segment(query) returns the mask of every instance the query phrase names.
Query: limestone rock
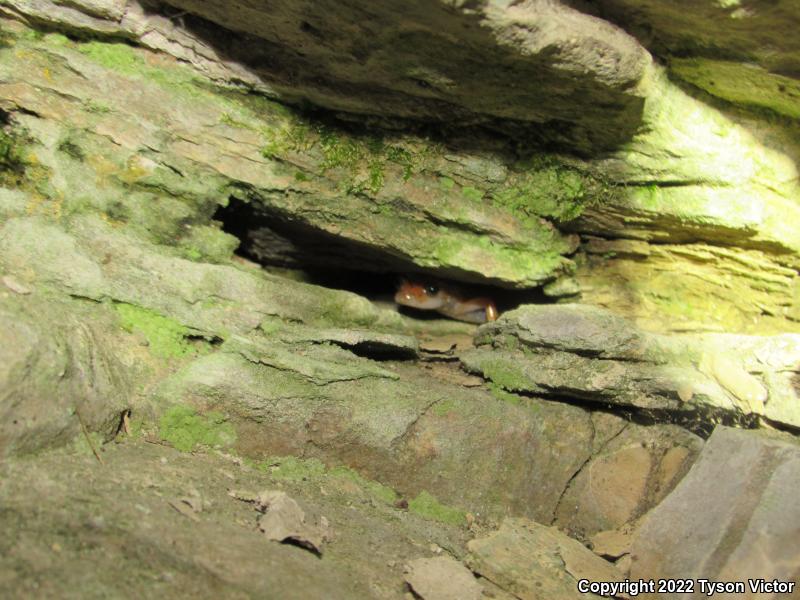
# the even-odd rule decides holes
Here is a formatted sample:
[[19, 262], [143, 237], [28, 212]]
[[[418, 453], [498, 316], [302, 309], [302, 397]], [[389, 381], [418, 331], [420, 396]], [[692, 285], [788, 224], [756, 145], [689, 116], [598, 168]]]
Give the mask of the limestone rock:
[[613, 565], [598, 557], [579, 543], [556, 530], [522, 519], [505, 519], [499, 530], [469, 542], [470, 562], [472, 569], [522, 600], [533, 600], [544, 597], [556, 599], [569, 598], [585, 598], [586, 594], [578, 593], [577, 582], [582, 579], [593, 581], [623, 581], [623, 576]]
[[[797, 269], [764, 251], [727, 248], [714, 244], [686, 243], [646, 243], [638, 240], [636, 249], [632, 251], [629, 244], [618, 241], [598, 244], [595, 238], [589, 238], [576, 262], [579, 266], [572, 280], [582, 303], [599, 305], [630, 319], [645, 330], [662, 333], [736, 332], [754, 335], [769, 335], [800, 331], [798, 320], [800, 308], [795, 300], [799, 291]], [[621, 233], [623, 228], [615, 225], [610, 229]]]
[[70, 233], [40, 218], [12, 219], [0, 226], [0, 264], [10, 272], [20, 274], [20, 281], [51, 287], [82, 297], [97, 300], [109, 299], [142, 307], [167, 315], [196, 330], [216, 334], [247, 332], [258, 327], [261, 322], [275, 317], [314, 324], [369, 325], [382, 321], [399, 325], [403, 320], [398, 314], [378, 309], [362, 297], [238, 268], [234, 266], [198, 262], [168, 253], [160, 253], [157, 248], [132, 235], [121, 234], [98, 218], [86, 217], [73, 221]]
[[470, 571], [459, 562], [448, 556], [441, 557], [417, 559], [409, 563], [406, 581], [414, 593], [425, 600], [479, 600], [482, 596], [482, 588]]
[[[761, 2], [751, 3], [703, 2], [695, 0], [681, 0], [665, 4], [656, 0], [601, 0], [594, 5], [602, 16], [619, 24], [635, 35], [654, 52], [665, 58], [670, 56], [691, 57], [726, 57], [733, 62], [740, 61], [759, 66], [768, 72], [796, 77], [800, 69], [800, 44], [792, 34], [800, 22], [796, 5], [789, 0], [779, 0], [767, 3]], [[702, 23], [712, 21], [717, 25], [712, 28], [702, 27]], [[747, 69], [745, 65], [739, 64], [740, 69]], [[745, 93], [744, 86], [737, 86]]]
[[[494, 514], [511, 509], [548, 521], [552, 520], [562, 492], [579, 467], [591, 456], [594, 426], [588, 414], [578, 408], [542, 402], [520, 407], [493, 397], [484, 390], [463, 387], [434, 377], [410, 365], [382, 365], [340, 349], [309, 346], [293, 349], [270, 340], [244, 345], [238, 341], [226, 344], [215, 354], [200, 358], [160, 386], [158, 397], [208, 406], [224, 406], [234, 417], [239, 433], [236, 450], [247, 456], [300, 455], [312, 456], [334, 464], [343, 463], [373, 478], [396, 487], [409, 499], [427, 491], [440, 501], [474, 513]], [[611, 437], [616, 424], [597, 425], [596, 429]]]
[[29, 294], [21, 298], [0, 294], [0, 459], [15, 454], [23, 454], [66, 443], [81, 432], [81, 420], [91, 432], [100, 432], [106, 438], [112, 438], [120, 424], [123, 412], [130, 408], [134, 399], [134, 387], [130, 374], [130, 355], [120, 331], [114, 335], [113, 315], [108, 311], [84, 305], [79, 301], [60, 301]]
[[612, 559], [617, 559], [623, 556], [629, 555], [631, 549], [632, 539], [631, 531], [626, 527], [621, 530], [612, 530], [599, 532], [591, 537], [591, 548], [598, 555]]
[[269, 540], [279, 542], [290, 542], [301, 546], [319, 555], [323, 544], [329, 534], [326, 527], [311, 524], [306, 522], [305, 514], [299, 504], [285, 492], [280, 490], [264, 490], [258, 494], [256, 501], [257, 507], [264, 514], [259, 518], [258, 527]]
[[560, 501], [555, 524], [583, 540], [603, 530], [615, 530], [631, 523], [660, 502], [674, 488], [689, 469], [703, 446], [700, 438], [676, 426], [647, 427], [631, 423], [601, 447], [573, 479]]
[[[451, 278], [492, 282], [511, 287], [530, 287], [567, 269], [578, 239], [558, 231], [552, 221], [571, 218], [598, 183], [578, 162], [572, 166], [555, 157], [511, 169], [497, 156], [447, 150], [437, 142], [417, 136], [405, 138], [392, 134], [359, 135], [309, 118], [268, 100], [254, 104], [247, 95], [230, 92], [167, 59], [120, 44], [72, 41], [52, 36], [39, 41], [17, 38], [14, 48], [22, 52], [12, 61], [0, 61], [0, 105], [10, 112], [27, 139], [25, 155], [46, 180], [45, 193], [65, 214], [101, 213], [154, 243], [176, 247], [186, 258], [228, 261], [237, 241], [210, 222], [216, 207], [231, 202], [253, 206], [253, 231], [241, 237], [254, 240], [248, 250], [258, 255], [263, 236], [257, 226], [265, 219], [309, 254], [351, 269], [355, 260], [365, 269], [408, 271], [439, 269]], [[527, 208], [511, 211], [519, 196], [531, 193], [538, 199]], [[325, 252], [309, 252], [324, 243]]]
[[[300, 548], [270, 542], [254, 528], [254, 509], [227, 496], [233, 476], [243, 485], [257, 489], [275, 484], [261, 471], [242, 468], [221, 455], [186, 454], [138, 439], [112, 445], [103, 453], [105, 464], [101, 469], [91, 455], [60, 451], [22, 460], [3, 461], [0, 500], [4, 506], [0, 520], [4, 534], [0, 540], [0, 593], [6, 598], [91, 596], [100, 597], [125, 596], [141, 598], [157, 596], [234, 600], [251, 597], [292, 599], [317, 598], [396, 598], [371, 587], [387, 580], [399, 588], [402, 575], [386, 568], [386, 554], [409, 553], [430, 539], [419, 525], [404, 526], [385, 512], [361, 503], [359, 494], [344, 494], [340, 505], [320, 497], [318, 487], [307, 486], [292, 493], [316, 513], [323, 512], [348, 525], [338, 535], [345, 549], [337, 561], [322, 559]], [[193, 513], [194, 519], [180, 517], [165, 496], [187, 492], [187, 487], [200, 495], [207, 509]], [[124, 573], [139, 573], [129, 579]]]
[[623, 318], [598, 308], [578, 304], [553, 306], [528, 305], [507, 313], [497, 321], [481, 327], [476, 339], [478, 349], [463, 353], [462, 360], [468, 371], [479, 373], [510, 391], [555, 395], [679, 414], [699, 410], [711, 414], [718, 409], [732, 418], [755, 418], [760, 416], [789, 425], [800, 425], [800, 403], [793, 383], [800, 363], [800, 336], [789, 334], [767, 337], [726, 334], [706, 334], [665, 336], [641, 331]]
[[[513, 134], [515, 128], [535, 123], [584, 147], [609, 147], [636, 127], [642, 101], [635, 86], [650, 58], [630, 36], [605, 22], [558, 3], [533, 1], [511, 7], [497, 1], [469, 7], [440, 2], [343, 7], [337, 3], [287, 2], [268, 8], [257, 5], [172, 0], [174, 19], [144, 15], [137, 1], [122, 3], [127, 10], [120, 16], [119, 6], [105, 6], [102, 12], [91, 2], [74, 2], [65, 7], [59, 2], [4, 0], [3, 4], [31, 18], [72, 28], [141, 39], [142, 43], [172, 51], [202, 67], [214, 62], [227, 66], [231, 78], [239, 73], [227, 64], [239, 63], [247, 66], [250, 80], [260, 81], [260, 86], [296, 102], [302, 100], [333, 110], [394, 118], [399, 117], [492, 127]], [[269, 46], [271, 58], [268, 62], [260, 58]], [[557, 96], [560, 102], [547, 102]], [[302, 47], [303, 53], [290, 51]]]
[[[51, 214], [97, 213], [191, 259], [225, 263], [237, 241], [211, 220], [215, 214], [235, 229], [245, 251], [262, 260], [396, 272], [433, 272], [445, 278], [522, 288], [548, 284], [549, 294], [583, 295], [585, 301], [612, 307], [658, 329], [799, 330], [797, 259], [798, 186], [791, 145], [776, 144], [676, 87], [627, 36], [591, 17], [551, 2], [452, 8], [429, 2], [422, 35], [438, 18], [442, 25], [412, 49], [426, 56], [407, 90], [405, 75], [380, 71], [393, 58], [410, 56], [382, 49], [405, 38], [377, 39], [368, 65], [328, 50], [350, 42], [334, 34], [322, 44], [314, 35], [322, 30], [315, 7], [300, 19], [300, 4], [281, 8], [317, 60], [334, 61], [301, 70], [309, 75], [318, 67], [334, 78], [347, 78], [364, 69], [399, 80], [400, 88], [359, 79], [354, 85], [393, 97], [382, 104], [323, 82], [325, 78], [276, 82], [286, 74], [254, 73], [230, 61], [219, 28], [265, 27], [263, 40], [277, 35], [271, 16], [252, 7], [243, 24], [214, 4], [186, 2], [180, 10], [144, 11], [135, 3], [117, 3], [3, 1], [8, 11], [70, 30], [78, 18], [101, 19], [120, 37], [168, 52], [200, 70], [181, 68], [167, 57], [116, 43], [71, 41], [59, 35], [34, 40], [20, 24], [6, 21], [15, 58], [2, 63], [2, 105], [14, 130], [26, 140], [21, 151]], [[521, 115], [501, 115], [490, 94], [459, 88], [418, 87], [418, 81], [440, 81], [436, 59], [463, 60], [464, 52], [442, 53], [436, 43], [459, 44], [467, 39], [488, 44], [531, 68], [568, 73], [569, 103], [559, 88], [543, 101], [523, 103], [532, 123], [543, 118], [569, 138], [585, 126], [564, 129], [562, 118], [589, 119], [587, 105], [601, 107], [602, 119], [629, 119], [626, 103], [645, 104], [616, 150], [598, 158], [524, 149], [518, 158], [509, 158], [509, 136], [525, 128], [504, 126]], [[307, 93], [314, 104], [331, 108], [346, 100], [370, 103], [319, 119], [258, 96], [236, 93], [218, 83], [245, 82], [252, 89], [290, 103]], [[453, 134], [451, 103], [444, 112], [438, 94], [460, 104], [482, 133]], [[573, 260], [578, 234], [622, 239], [615, 249], [598, 255], [596, 242]], [[429, 137], [398, 130], [422, 114], [438, 133]], [[352, 129], [360, 110], [392, 113], [368, 124], [364, 133]], [[561, 51], [551, 62], [535, 49], [548, 39]], [[599, 83], [609, 102], [595, 103], [584, 93]], [[582, 139], [547, 140], [583, 153]], [[423, 8], [401, 8], [418, 25]], [[465, 23], [471, 26], [445, 39], [438, 34]], [[609, 48], [592, 55], [600, 31]], [[573, 115], [533, 114], [553, 107]], [[635, 242], [640, 255], [618, 250]], [[368, 27], [360, 17], [352, 27]], [[549, 136], [542, 125], [536, 135]]]
[[[631, 578], [702, 578], [713, 581], [744, 581], [749, 578], [794, 580], [800, 555], [800, 510], [794, 496], [800, 483], [800, 447], [793, 439], [764, 432], [745, 431], [719, 426], [710, 437], [694, 467], [671, 494], [647, 516], [635, 537], [632, 554]], [[678, 595], [658, 595], [669, 599]]]

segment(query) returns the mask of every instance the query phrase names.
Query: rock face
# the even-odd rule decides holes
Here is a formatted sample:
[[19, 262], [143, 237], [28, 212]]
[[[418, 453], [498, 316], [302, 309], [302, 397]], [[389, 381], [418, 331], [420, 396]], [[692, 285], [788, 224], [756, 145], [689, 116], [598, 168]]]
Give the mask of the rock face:
[[470, 571], [460, 563], [449, 557], [440, 557], [429, 559], [418, 559], [409, 564], [409, 571], [406, 580], [410, 587], [417, 595], [426, 600], [479, 600], [482, 595], [482, 589]]
[[507, 519], [498, 531], [471, 541], [468, 545], [472, 568], [479, 573], [522, 600], [534, 600], [542, 597], [561, 599], [586, 597], [585, 593], [579, 593], [577, 582], [582, 580], [614, 582], [623, 580], [623, 575], [614, 566], [593, 554], [577, 542], [565, 536], [556, 530], [519, 519]]
[[[212, 47], [225, 61], [241, 63], [266, 86], [283, 97], [339, 111], [395, 119], [400, 118], [447, 123], [454, 126], [484, 126], [519, 135], [527, 129], [531, 135], [550, 134], [586, 148], [611, 147], [628, 137], [639, 123], [642, 99], [635, 88], [650, 60], [647, 52], [625, 33], [603, 21], [556, 3], [534, 0], [509, 6], [501, 2], [482, 2], [469, 6], [443, 2], [416, 2], [342, 5], [336, 2], [199, 2], [180, 0], [169, 3], [176, 9], [166, 13], [206, 46]], [[37, 20], [55, 20], [77, 30], [86, 27], [91, 17], [101, 31], [115, 30], [118, 35], [141, 36], [146, 14], [135, 2], [118, 2], [108, 11], [98, 11], [89, 2], [77, 2], [61, 8], [58, 2], [18, 2], [11, 0], [2, 3]]]
[[[797, 482], [795, 444], [759, 432], [714, 428], [719, 422], [749, 427], [800, 428], [800, 191], [795, 38], [774, 42], [744, 35], [748, 28], [789, 13], [785, 2], [678, 2], [692, 26], [681, 25], [674, 7], [643, 1], [274, 1], [0, 0], [0, 527], [0, 597], [115, 595], [122, 576], [131, 596], [404, 598], [411, 591], [429, 598], [453, 596], [441, 579], [459, 579], [459, 597], [577, 597], [576, 580], [700, 576], [734, 578], [751, 567], [767, 577], [797, 577]], [[495, 299], [504, 315], [481, 328], [400, 311], [388, 299], [397, 276], [465, 284], [464, 297]], [[718, 32], [689, 44], [706, 14], [730, 16]]]
[[133, 397], [133, 383], [125, 362], [130, 353], [121, 340], [122, 331], [115, 336], [108, 324], [114, 317], [107, 312], [93, 309], [76, 301], [49, 302], [36, 298], [14, 296], [5, 288], [0, 288], [0, 411], [0, 459], [15, 454], [22, 454], [69, 442], [80, 432], [82, 424], [110, 440], [120, 425], [123, 412], [131, 408]]
[[657, 506], [683, 477], [694, 462], [703, 445], [699, 438], [676, 426], [646, 427], [630, 424], [602, 444], [597, 452], [572, 479], [559, 503], [555, 524], [582, 540], [591, 539], [596, 550], [594, 534], [620, 529], [633, 524], [653, 506]]
[[796, 426], [800, 425], [799, 404], [795, 385], [800, 361], [800, 336], [789, 334], [770, 338], [720, 334], [662, 336], [637, 330], [629, 321], [598, 308], [578, 304], [555, 306], [525, 306], [505, 314], [496, 322], [483, 326], [476, 336], [477, 349], [464, 355], [461, 359], [470, 371], [479, 373], [509, 391], [551, 395], [659, 411], [712, 414], [716, 412], [734, 420], [763, 416], [775, 422]]
[[[692, 0], [681, 0], [667, 4], [652, 0], [601, 0], [592, 3], [600, 15], [622, 25], [660, 56], [705, 59], [723, 58], [742, 73], [757, 65], [766, 73], [772, 73], [776, 84], [782, 79], [796, 78], [800, 72], [800, 42], [790, 34], [800, 23], [800, 16], [790, 0], [780, 0], [772, 2], [725, 3], [709, 3]], [[776, 86], [760, 90], [749, 90], [735, 82], [741, 93], [758, 93], [766, 95], [776, 92], [791, 92]], [[714, 28], [701, 27], [702, 22], [715, 22]], [[731, 83], [719, 81], [716, 85], [725, 86]]]
[[[6, 107], [11, 121], [27, 129], [38, 164], [66, 174], [57, 191], [70, 205], [75, 194], [69, 173], [81, 172], [80, 183], [95, 179], [140, 189], [134, 200], [122, 192], [105, 210], [196, 256], [224, 258], [235, 241], [220, 237], [210, 219], [216, 205], [231, 202], [232, 210], [220, 214], [251, 256], [283, 265], [435, 274], [440, 277], [519, 289], [550, 283], [545, 292], [561, 299], [572, 295], [630, 316], [647, 329], [664, 331], [715, 330], [749, 333], [800, 331], [797, 273], [800, 240], [791, 224], [798, 219], [797, 148], [793, 125], [711, 107], [673, 84], [632, 38], [598, 19], [554, 2], [373, 5], [327, 10], [325, 3], [272, 5], [175, 2], [173, 9], [120, 1], [111, 3], [2, 0], [6, 12], [51, 28], [110, 41], [124, 39], [178, 57], [209, 77], [201, 86], [198, 72], [175, 68], [170, 61], [114, 43], [65, 44], [57, 35], [49, 41], [15, 40], [19, 52], [4, 71]], [[35, 120], [19, 110], [78, 124], [50, 137], [69, 141], [46, 152]], [[139, 201], [156, 195], [164, 221], [149, 220]], [[294, 111], [262, 99], [325, 107], [325, 112]], [[58, 148], [79, 148], [84, 160], [61, 156]], [[260, 95], [231, 92], [230, 85], [242, 85]], [[760, 21], [739, 20], [740, 33]], [[114, 82], [111, 96], [96, 82]], [[24, 86], [28, 77], [38, 88], [38, 96]], [[85, 77], [67, 77], [64, 65]], [[766, 89], [749, 83], [737, 89]], [[57, 79], [58, 90], [43, 75]]]
[[[5, 597], [64, 597], [153, 596], [238, 599], [247, 597], [403, 599], [403, 561], [428, 558], [427, 546], [435, 542], [464, 553], [465, 536], [456, 529], [395, 509], [370, 493], [368, 487], [341, 476], [324, 476], [312, 481], [287, 481], [233, 462], [230, 458], [204, 454], [192, 455], [140, 441], [107, 446], [103, 453], [105, 465], [101, 467], [91, 454], [63, 452], [39, 459], [3, 464], [0, 497], [4, 506], [0, 519], [5, 534], [0, 541], [0, 589]], [[256, 528], [257, 513], [250, 505], [227, 495], [230, 487], [258, 489], [276, 485], [287, 488], [313, 518], [326, 517], [337, 533], [322, 559], [297, 546], [273, 543]], [[318, 493], [321, 484], [329, 491], [327, 497]]]
[[[800, 484], [800, 449], [795, 440], [718, 427], [690, 472], [670, 495], [650, 513], [638, 531], [633, 545], [631, 579], [690, 578], [714, 581], [742, 581], [752, 577], [768, 580], [796, 581], [800, 552], [800, 514], [794, 494]], [[678, 594], [660, 594], [652, 597], [679, 597]]]
[[[440, 268], [455, 278], [498, 282], [515, 288], [535, 285], [566, 269], [570, 262], [563, 256], [576, 248], [577, 237], [560, 233], [546, 217], [562, 219], [578, 209], [585, 194], [582, 171], [553, 163], [515, 174], [497, 160], [445, 151], [444, 147], [417, 137], [405, 139], [352, 134], [304, 119], [280, 105], [265, 100], [253, 102], [247, 95], [216, 87], [170, 61], [118, 44], [76, 43], [57, 37], [42, 41], [19, 40], [4, 52], [18, 55], [1, 63], [3, 106], [13, 113], [33, 144], [19, 143], [19, 163], [34, 161], [38, 170], [61, 174], [42, 187], [47, 197], [55, 198], [62, 214], [99, 213], [118, 223], [124, 223], [151, 242], [177, 246], [187, 258], [226, 261], [237, 242], [210, 222], [216, 208], [234, 199], [250, 202], [279, 231], [289, 223], [316, 234], [309, 240], [337, 238], [348, 251], [339, 261], [338, 266], [358, 260], [367, 268], [401, 271]], [[481, 202], [489, 187], [507, 201], [539, 182], [555, 189], [563, 179], [573, 186], [563, 207], [553, 202], [515, 220], [499, 199], [494, 205]]]

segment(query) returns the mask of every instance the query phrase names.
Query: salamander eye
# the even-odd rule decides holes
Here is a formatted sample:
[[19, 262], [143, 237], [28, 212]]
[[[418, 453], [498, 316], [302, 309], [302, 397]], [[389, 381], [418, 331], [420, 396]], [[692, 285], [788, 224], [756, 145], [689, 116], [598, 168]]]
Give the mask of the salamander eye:
[[425, 289], [426, 293], [430, 295], [436, 295], [439, 291], [439, 290], [438, 286], [433, 285], [429, 285], [425, 287]]

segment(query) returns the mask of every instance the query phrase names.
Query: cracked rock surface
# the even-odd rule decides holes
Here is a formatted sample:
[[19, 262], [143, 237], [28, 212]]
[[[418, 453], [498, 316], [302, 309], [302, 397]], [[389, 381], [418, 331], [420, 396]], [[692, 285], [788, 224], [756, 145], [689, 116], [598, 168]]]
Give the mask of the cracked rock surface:
[[[793, 38], [741, 45], [749, 29], [793, 13], [786, 2], [679, 3], [682, 13], [642, 1], [292, 2], [282, 1], [0, 0], [0, 530], [0, 597], [408, 598], [450, 598], [456, 581], [458, 598], [576, 598], [575, 580], [707, 576], [797, 577], [796, 436], [800, 423], [799, 159]], [[391, 301], [397, 277], [464, 284], [464, 296], [495, 299], [503, 315], [480, 328], [397, 308]], [[711, 13], [729, 18], [715, 35], [692, 44], [694, 17]], [[675, 541], [698, 531], [704, 539], [689, 545]]]

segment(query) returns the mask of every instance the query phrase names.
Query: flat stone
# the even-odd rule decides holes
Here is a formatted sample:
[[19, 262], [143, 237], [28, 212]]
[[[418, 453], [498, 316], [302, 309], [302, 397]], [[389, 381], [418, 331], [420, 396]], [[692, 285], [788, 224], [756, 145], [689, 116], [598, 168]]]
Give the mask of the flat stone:
[[505, 313], [497, 321], [481, 326], [476, 335], [476, 350], [461, 353], [461, 360], [469, 372], [480, 374], [509, 391], [543, 394], [681, 413], [701, 412], [722, 410], [733, 418], [755, 420], [760, 416], [791, 426], [800, 426], [800, 403], [794, 382], [800, 372], [800, 334], [753, 336], [730, 334], [685, 334], [663, 335], [646, 332], [624, 318], [604, 309], [587, 305], [527, 305]]
[[632, 541], [631, 531], [627, 529], [621, 530], [611, 530], [599, 532], [591, 537], [590, 541], [594, 552], [598, 555], [614, 559], [617, 559], [630, 553]]
[[482, 596], [482, 588], [473, 575], [463, 564], [448, 556], [431, 558], [417, 559], [409, 563], [405, 580], [413, 591], [424, 600], [479, 600]]
[[[665, 500], [649, 513], [636, 533], [632, 553], [631, 579], [690, 578], [717, 581], [746, 581], [749, 577], [770, 580], [796, 581], [800, 559], [800, 504], [797, 499], [800, 488], [800, 445], [788, 436], [718, 426], [689, 473]], [[658, 598], [678, 598], [678, 594], [661, 594]]]
[[470, 553], [469, 564], [473, 570], [522, 600], [586, 598], [586, 594], [578, 593], [577, 584], [580, 579], [587, 579], [591, 581], [622, 581], [623, 576], [613, 565], [594, 554], [578, 542], [568, 537], [554, 528], [544, 526], [528, 520], [508, 518], [504, 520], [499, 530], [468, 542]]
[[661, 501], [689, 469], [704, 444], [699, 437], [679, 427], [671, 425], [645, 426], [627, 423], [625, 429], [601, 447], [598, 451], [572, 480], [560, 503], [555, 524], [581, 539], [586, 539], [603, 530], [615, 530], [632, 523]]

